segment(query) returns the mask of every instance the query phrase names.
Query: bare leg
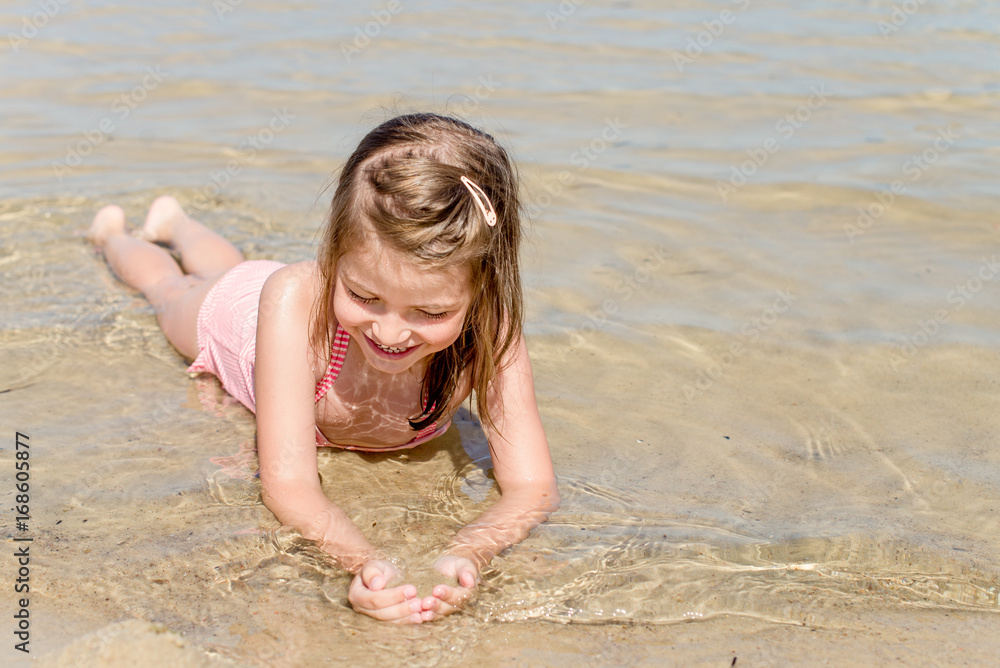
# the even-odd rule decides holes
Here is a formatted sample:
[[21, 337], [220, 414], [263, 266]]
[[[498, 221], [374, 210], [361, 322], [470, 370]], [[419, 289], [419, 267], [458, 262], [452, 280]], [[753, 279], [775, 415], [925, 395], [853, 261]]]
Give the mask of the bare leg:
[[207, 279], [192, 275], [185, 275], [169, 253], [155, 244], [133, 237], [129, 232], [124, 212], [117, 206], [106, 206], [98, 212], [87, 236], [101, 250], [112, 269], [125, 283], [142, 292], [155, 309], [160, 327], [172, 345], [185, 357], [192, 359], [198, 354], [196, 324], [198, 311], [207, 292], [216, 281], [218, 276]]
[[185, 213], [176, 199], [170, 196], [161, 196], [152, 203], [140, 236], [147, 241], [166, 244], [178, 252], [184, 272], [203, 278], [215, 277], [244, 261], [243, 255], [228, 241]]

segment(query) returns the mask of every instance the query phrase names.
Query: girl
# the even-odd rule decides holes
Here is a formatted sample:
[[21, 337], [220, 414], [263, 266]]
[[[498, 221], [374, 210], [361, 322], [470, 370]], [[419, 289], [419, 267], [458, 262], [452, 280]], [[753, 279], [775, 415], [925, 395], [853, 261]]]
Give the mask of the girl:
[[[522, 333], [522, 301], [518, 261], [520, 226], [516, 176], [505, 152], [491, 137], [460, 121], [433, 114], [413, 114], [388, 120], [367, 135], [342, 169], [317, 259], [290, 265], [267, 261], [246, 261], [231, 244], [185, 214], [173, 197], [154, 200], [139, 236], [130, 234], [122, 209], [110, 205], [97, 213], [89, 234], [120, 278], [143, 293], [156, 310], [159, 325], [175, 349], [192, 361], [189, 371], [214, 373], [230, 393], [256, 414], [262, 500], [283, 525], [291, 525], [355, 575], [347, 596], [355, 610], [381, 620], [418, 623], [451, 614], [473, 594], [481, 568], [500, 552], [521, 540], [558, 507], [559, 500], [548, 447], [535, 400], [531, 369]], [[328, 446], [377, 452], [414, 447], [446, 431], [459, 405], [475, 391], [502, 498], [452, 538], [434, 564], [444, 581], [422, 599], [413, 585], [386, 586], [401, 574], [320, 489], [316, 447]], [[169, 245], [180, 255], [180, 266], [157, 244]]]

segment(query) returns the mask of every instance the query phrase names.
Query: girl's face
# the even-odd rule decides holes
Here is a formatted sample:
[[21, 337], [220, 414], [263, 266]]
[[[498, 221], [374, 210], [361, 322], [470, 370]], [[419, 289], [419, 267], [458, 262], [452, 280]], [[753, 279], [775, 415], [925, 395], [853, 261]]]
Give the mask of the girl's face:
[[431, 269], [420, 266], [376, 240], [371, 240], [344, 254], [337, 262], [333, 309], [338, 322], [360, 346], [369, 364], [379, 371], [394, 374], [411, 369], [422, 371], [424, 365], [418, 363], [455, 342], [460, 334], [472, 299], [469, 273], [467, 268]]

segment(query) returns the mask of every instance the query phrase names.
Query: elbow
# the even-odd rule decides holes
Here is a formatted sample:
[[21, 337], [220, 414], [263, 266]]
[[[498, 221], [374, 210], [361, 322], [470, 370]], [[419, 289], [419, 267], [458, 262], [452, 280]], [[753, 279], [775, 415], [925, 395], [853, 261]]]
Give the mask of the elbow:
[[559, 508], [561, 504], [561, 498], [557, 486], [553, 483], [553, 490], [551, 500], [551, 504], [549, 514], [556, 512]]
[[261, 487], [261, 499], [264, 505], [274, 513], [276, 499], [268, 485], [262, 484]]
[[516, 484], [509, 482], [501, 486], [501, 494], [505, 504], [527, 517], [532, 517], [534, 526], [547, 520], [549, 515], [555, 512], [560, 506], [561, 501], [555, 477], [547, 480], [537, 479]]
[[269, 500], [273, 500], [282, 484], [282, 480], [277, 476], [261, 467], [259, 467], [257, 476], [261, 487], [262, 499], [266, 505], [269, 505]]
[[281, 501], [286, 497], [281, 492], [276, 489], [276, 485], [272, 484], [269, 485], [265, 484], [261, 484], [261, 500], [266, 508], [282, 522], [284, 515], [284, 506]]
[[303, 492], [303, 486], [299, 480], [270, 475], [266, 475], [261, 471], [260, 479], [261, 487], [261, 499], [265, 506], [281, 520], [282, 510], [288, 503], [289, 499], [295, 499]]
[[559, 508], [561, 503], [561, 499], [555, 478], [552, 478], [547, 487], [541, 494], [540, 505], [546, 519], [552, 514], [556, 512]]

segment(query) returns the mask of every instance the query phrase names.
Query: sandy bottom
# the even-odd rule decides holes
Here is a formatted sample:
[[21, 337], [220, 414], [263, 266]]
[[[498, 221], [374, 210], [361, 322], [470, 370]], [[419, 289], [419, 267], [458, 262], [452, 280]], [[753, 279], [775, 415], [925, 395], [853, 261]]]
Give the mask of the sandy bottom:
[[[500, 4], [403, 3], [388, 23], [348, 3], [40, 3], [0, 8], [0, 23], [27, 40], [4, 53], [0, 135], [0, 493], [8, 502], [1, 519], [0, 581], [17, 574], [15, 538], [30, 537], [31, 656], [13, 650], [13, 618], [0, 624], [0, 665], [608, 665], [991, 665], [1000, 653], [1000, 383], [1000, 232], [995, 17], [982, 2], [927, 3], [894, 18], [894, 3], [726, 2], [533, 3], [515, 0]], [[135, 223], [155, 196], [169, 192], [253, 259], [310, 259], [331, 191], [322, 189], [367, 129], [395, 110], [454, 112], [491, 132], [512, 149], [524, 179], [528, 232], [523, 257], [529, 343], [539, 401], [564, 500], [551, 520], [487, 568], [477, 599], [461, 615], [417, 628], [390, 628], [353, 613], [345, 601], [348, 579], [295, 534], [281, 528], [259, 499], [252, 416], [226, 399], [213, 379], [191, 379], [160, 333], [148, 303], [117, 281], [80, 236], [102, 204], [120, 203]], [[399, 556], [412, 579], [424, 579], [430, 555], [496, 496], [481, 431], [466, 415], [448, 434], [405, 455], [320, 454], [324, 490], [376, 541]], [[15, 524], [15, 433], [30, 438], [30, 522]], [[8, 588], [4, 616], [17, 607]]]
[[[682, 325], [580, 326], [569, 334], [535, 331], [530, 336], [541, 403], [565, 501], [551, 521], [487, 568], [478, 598], [462, 615], [418, 628], [392, 628], [353, 614], [345, 600], [348, 581], [310, 544], [278, 525], [259, 499], [252, 416], [226, 396], [213, 378], [187, 378], [182, 361], [160, 336], [149, 304], [116, 281], [79, 235], [96, 201], [8, 204], [8, 301], [20, 326], [4, 331], [3, 423], [30, 436], [34, 512], [27, 534], [8, 525], [7, 536], [31, 535], [32, 643], [43, 665], [177, 665], [262, 665], [363, 664], [378, 660], [417, 665], [663, 665], [719, 665], [734, 658], [749, 665], [804, 663], [946, 665], [987, 661], [999, 649], [996, 458], [987, 435], [994, 433], [995, 355], [973, 345], [935, 345], [895, 371], [880, 344], [829, 341], [808, 346], [791, 309], [776, 341]], [[322, 450], [319, 463], [325, 489], [374, 540], [399, 556], [418, 585], [433, 550], [495, 497], [482, 430], [465, 412], [449, 433], [411, 453], [380, 456]], [[202, 216], [243, 242], [273, 225], [267, 214], [234, 201]], [[683, 266], [705, 260], [692, 248], [662, 260], [649, 281], [704, 281]], [[273, 232], [294, 260], [309, 233], [292, 220]], [[664, 293], [648, 288], [631, 297], [652, 309]], [[699, 377], [716, 359], [723, 370], [701, 388]], [[136, 216], [152, 192], [125, 201]], [[12, 548], [0, 556], [4, 572], [16, 571]], [[727, 364], [722, 355], [740, 341], [746, 349]], [[974, 422], [940, 422], [946, 414], [977, 416]], [[612, 272], [604, 280], [610, 293], [620, 279]]]
[[[921, 612], [904, 614], [860, 614], [844, 627], [830, 628], [776, 625], [749, 619], [722, 618], [666, 627], [646, 625], [557, 626], [520, 623], [489, 626], [475, 636], [475, 647], [461, 654], [453, 646], [422, 646], [410, 631], [398, 633], [411, 643], [412, 651], [387, 656], [383, 642], [374, 644], [369, 652], [351, 651], [349, 660], [332, 645], [296, 652], [286, 650], [285, 637], [247, 635], [244, 628], [231, 629], [235, 639], [264, 650], [261, 657], [267, 665], [371, 664], [395, 660], [410, 665], [510, 665], [539, 667], [569, 665], [628, 666], [689, 665], [700, 666], [741, 665], [763, 666], [806, 665], [868, 666], [873, 665], [984, 665], [998, 649], [996, 621], [964, 613]], [[132, 620], [105, 626], [74, 641], [62, 651], [50, 653], [35, 663], [43, 668], [82, 665], [98, 665], [114, 668], [145, 664], [171, 666], [217, 666], [246, 665], [245, 659], [234, 659], [223, 647], [206, 651], [195, 648], [180, 635], [156, 624]], [[451, 628], [440, 633], [451, 643], [466, 644], [465, 629]], [[355, 644], [358, 634], [336, 636], [340, 644]], [[940, 648], [928, 653], [927, 646]]]

